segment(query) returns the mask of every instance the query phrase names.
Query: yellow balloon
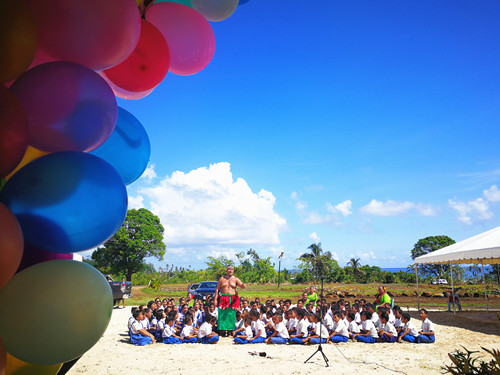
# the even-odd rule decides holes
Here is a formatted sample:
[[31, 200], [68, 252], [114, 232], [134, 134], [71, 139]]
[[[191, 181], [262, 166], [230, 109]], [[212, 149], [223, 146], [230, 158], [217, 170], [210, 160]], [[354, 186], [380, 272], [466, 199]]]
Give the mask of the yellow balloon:
[[5, 1], [0, 1], [0, 45], [2, 49], [0, 56], [0, 82], [9, 82], [16, 78], [28, 69], [35, 56], [38, 42], [38, 38], [34, 18], [25, 0]]
[[30, 146], [29, 145], [21, 161], [17, 167], [8, 175], [5, 178], [6, 182], [7, 181], [20, 169], [30, 162], [48, 154], [48, 153], [39, 150]]
[[35, 374], [40, 375], [56, 375], [59, 371], [63, 364], [45, 365], [38, 365], [32, 364], [22, 361], [6, 352], [7, 359], [5, 375], [31, 375]]

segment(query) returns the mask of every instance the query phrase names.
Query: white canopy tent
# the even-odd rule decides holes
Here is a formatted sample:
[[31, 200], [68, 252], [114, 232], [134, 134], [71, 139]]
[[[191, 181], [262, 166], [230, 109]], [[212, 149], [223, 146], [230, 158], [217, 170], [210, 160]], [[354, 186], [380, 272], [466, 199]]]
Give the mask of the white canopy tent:
[[[486, 307], [488, 311], [488, 302], [485, 283], [484, 268], [484, 264], [500, 264], [500, 226], [490, 230], [459, 242], [427, 254], [417, 257], [414, 261], [417, 268], [417, 290], [418, 306], [419, 308], [418, 287], [418, 264], [449, 264], [452, 273], [451, 264], [481, 264], [483, 277], [484, 291], [486, 302]], [[452, 275], [452, 296], [455, 296], [453, 282], [453, 272]], [[453, 303], [455, 313], [455, 299], [452, 297]]]

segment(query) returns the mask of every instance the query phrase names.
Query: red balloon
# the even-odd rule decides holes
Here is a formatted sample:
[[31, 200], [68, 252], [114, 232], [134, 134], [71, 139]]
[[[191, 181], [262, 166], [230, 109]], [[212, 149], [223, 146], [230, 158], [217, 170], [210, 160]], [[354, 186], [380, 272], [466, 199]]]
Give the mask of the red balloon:
[[107, 78], [117, 86], [128, 91], [141, 92], [149, 90], [155, 87], [163, 80], [167, 73], [170, 63], [170, 53], [167, 43], [159, 30], [151, 23], [143, 19], [141, 22], [141, 34], [136, 48], [132, 54], [123, 62], [109, 69], [103, 71]]
[[121, 99], [134, 100], [141, 99], [147, 96], [153, 92], [155, 88], [154, 88], [144, 91], [136, 92], [138, 91], [130, 91], [123, 89], [119, 87], [109, 80], [105, 74], [101, 71], [102, 72], [98, 72], [101, 76], [108, 84], [109, 86], [112, 90], [116, 97], [123, 98]]
[[140, 14], [135, 0], [73, 0], [69, 1], [55, 0], [27, 0], [34, 16], [39, 36], [39, 47], [56, 60], [74, 62], [88, 67], [95, 70], [106, 69], [118, 64], [125, 60], [135, 50], [140, 34]]
[[0, 289], [8, 283], [15, 273], [21, 261], [23, 253], [23, 243], [24, 245], [23, 235], [19, 223], [14, 215], [4, 204], [0, 203], [0, 284]]
[[0, 179], [9, 174], [21, 161], [28, 146], [29, 135], [28, 132], [28, 120], [24, 110], [21, 104], [14, 94], [8, 89], [0, 84]]
[[185, 5], [174, 3], [160, 2], [162, 3], [156, 3], [149, 7], [146, 12], [146, 19], [159, 29], [167, 41], [170, 51], [171, 58], [169, 71], [175, 74], [184, 75], [189, 75], [197, 73], [206, 67], [211, 60], [215, 52], [215, 38], [213, 30], [210, 24], [205, 17], [195, 10]]

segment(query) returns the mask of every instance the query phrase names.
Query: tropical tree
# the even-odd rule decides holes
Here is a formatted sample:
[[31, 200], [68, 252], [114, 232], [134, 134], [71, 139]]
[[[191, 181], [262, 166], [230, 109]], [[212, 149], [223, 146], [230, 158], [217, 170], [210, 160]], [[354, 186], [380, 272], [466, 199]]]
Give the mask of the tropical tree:
[[133, 274], [144, 269], [145, 265], [144, 260], [148, 257], [154, 257], [162, 261], [166, 248], [163, 238], [164, 229], [160, 222], [159, 218], [146, 209], [142, 208], [138, 210], [134, 209], [129, 210], [125, 220], [121, 227], [115, 235], [104, 243], [105, 244], [92, 253], [91, 258], [95, 263], [97, 268], [115, 274], [123, 274], [129, 282]]
[[234, 266], [234, 262], [230, 259], [225, 256], [215, 257], [209, 256], [206, 262], [207, 266], [207, 274], [210, 278], [214, 280], [218, 280], [218, 279], [226, 274], [226, 270], [228, 266]]
[[360, 258], [351, 258], [347, 265], [348, 266], [352, 267], [352, 272], [353, 274], [356, 278], [363, 273], [360, 269], [361, 265]]
[[332, 260], [336, 263], [333, 259], [330, 251], [323, 252], [323, 250], [320, 243], [317, 244], [313, 243], [308, 247], [309, 253], [303, 253], [298, 259], [303, 263], [299, 267], [303, 269], [308, 269], [311, 273], [317, 277], [325, 277], [331, 271], [332, 267]]
[[[418, 257], [432, 252], [455, 243], [455, 241], [449, 237], [442, 235], [437, 236], [431, 236], [421, 239], [416, 243], [411, 251], [411, 256], [413, 260]], [[445, 265], [435, 265], [421, 264], [418, 269], [424, 274], [429, 275], [433, 275], [438, 277], [444, 272], [448, 271], [449, 267]]]

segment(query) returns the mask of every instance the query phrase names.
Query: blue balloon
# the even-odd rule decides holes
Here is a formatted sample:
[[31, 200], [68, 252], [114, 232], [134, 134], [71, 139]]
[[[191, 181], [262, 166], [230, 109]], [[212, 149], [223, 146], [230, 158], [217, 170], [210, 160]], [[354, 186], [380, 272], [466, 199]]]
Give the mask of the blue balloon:
[[112, 166], [100, 158], [86, 153], [69, 151], [50, 154], [33, 161], [22, 168], [8, 181], [0, 194], [0, 199], [16, 216], [22, 229], [25, 240], [31, 244], [50, 251], [61, 253], [78, 252], [98, 246], [117, 232], [126, 217], [127, 209], [127, 193], [122, 178]]
[[147, 132], [137, 118], [127, 111], [118, 106], [118, 119], [114, 131], [104, 144], [92, 151], [90, 153], [103, 159], [112, 165], [122, 177], [126, 185], [129, 185], [140, 177], [146, 168], [150, 158], [151, 150], [149, 138]]

